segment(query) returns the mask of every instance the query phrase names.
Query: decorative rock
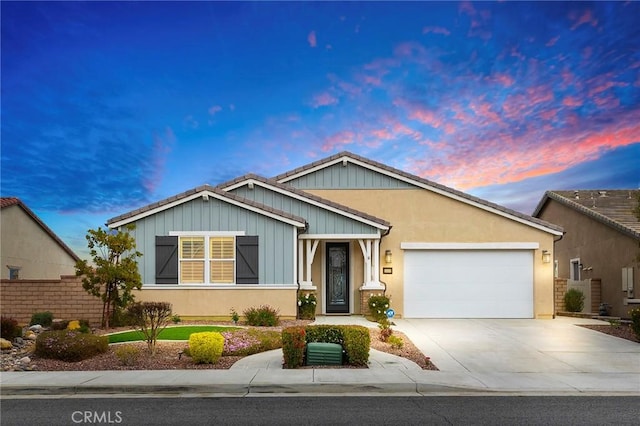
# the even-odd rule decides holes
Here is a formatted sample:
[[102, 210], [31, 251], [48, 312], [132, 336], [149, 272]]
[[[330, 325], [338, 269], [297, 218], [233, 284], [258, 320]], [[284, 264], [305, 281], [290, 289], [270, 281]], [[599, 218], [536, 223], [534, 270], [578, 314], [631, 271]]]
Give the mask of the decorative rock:
[[27, 331], [23, 337], [26, 340], [36, 340], [36, 334], [32, 331]]
[[20, 347], [24, 345], [24, 339], [20, 337], [16, 337], [13, 342], [13, 345], [16, 346]]
[[20, 358], [18, 362], [23, 365], [25, 365], [31, 363], [31, 359], [27, 356]]
[[14, 348], [11, 342], [3, 338], [0, 338], [0, 349], [5, 350]]
[[30, 326], [28, 330], [38, 333], [42, 331], [43, 331], [43, 327], [39, 324], [37, 324]]

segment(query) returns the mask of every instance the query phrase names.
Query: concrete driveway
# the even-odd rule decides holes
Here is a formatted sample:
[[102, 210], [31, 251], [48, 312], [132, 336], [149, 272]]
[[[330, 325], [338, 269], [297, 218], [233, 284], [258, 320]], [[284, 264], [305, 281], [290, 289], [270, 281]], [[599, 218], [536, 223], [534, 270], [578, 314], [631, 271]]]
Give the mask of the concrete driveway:
[[407, 335], [425, 355], [429, 356], [441, 372], [490, 374], [513, 373], [588, 373], [610, 374], [614, 377], [619, 374], [640, 373], [640, 344], [611, 336], [578, 326], [580, 324], [608, 324], [601, 321], [562, 317], [551, 320], [513, 319], [394, 319], [397, 329]]

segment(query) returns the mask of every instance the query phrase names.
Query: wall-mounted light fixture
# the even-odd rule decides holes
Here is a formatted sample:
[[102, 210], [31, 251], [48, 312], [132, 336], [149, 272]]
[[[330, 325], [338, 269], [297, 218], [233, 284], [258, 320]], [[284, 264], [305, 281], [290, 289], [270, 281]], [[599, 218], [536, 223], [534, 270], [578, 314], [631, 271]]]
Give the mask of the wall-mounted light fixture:
[[385, 263], [390, 264], [392, 263], [392, 254], [391, 250], [386, 250], [385, 253]]
[[542, 253], [542, 259], [543, 263], [550, 263], [551, 261], [551, 255], [550, 251], [546, 250], [543, 250]]

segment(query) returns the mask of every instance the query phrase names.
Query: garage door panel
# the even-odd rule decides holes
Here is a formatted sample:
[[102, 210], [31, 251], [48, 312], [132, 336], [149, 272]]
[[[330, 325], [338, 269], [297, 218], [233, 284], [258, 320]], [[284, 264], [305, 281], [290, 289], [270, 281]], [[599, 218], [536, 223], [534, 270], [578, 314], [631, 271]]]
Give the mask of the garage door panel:
[[519, 250], [413, 250], [405, 252], [405, 317], [447, 318], [533, 318], [533, 255], [531, 251]]

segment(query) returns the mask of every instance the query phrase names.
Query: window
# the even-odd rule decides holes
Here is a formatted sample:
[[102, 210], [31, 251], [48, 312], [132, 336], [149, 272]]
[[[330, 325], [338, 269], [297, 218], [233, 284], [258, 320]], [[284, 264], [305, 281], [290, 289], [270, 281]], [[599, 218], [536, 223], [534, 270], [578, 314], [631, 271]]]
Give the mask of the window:
[[192, 236], [181, 236], [179, 241], [180, 283], [235, 283], [235, 236], [204, 236], [200, 237]]
[[205, 281], [204, 271], [205, 263], [205, 252], [204, 237], [182, 237], [180, 240], [180, 281], [184, 283], [204, 283]]
[[156, 284], [259, 284], [259, 236], [247, 236], [240, 232], [204, 232], [200, 235], [183, 232], [176, 232], [172, 235], [166, 236], [156, 236], [155, 247], [155, 274]]
[[570, 279], [576, 281], [580, 281], [581, 277], [581, 265], [580, 260], [579, 258], [575, 258], [570, 260]]
[[7, 268], [9, 269], [9, 279], [12, 280], [18, 280], [19, 278], [19, 273], [21, 268], [16, 266], [9, 266], [8, 264]]
[[234, 283], [235, 259], [235, 237], [210, 237], [210, 251], [211, 255], [210, 268], [210, 282], [217, 283]]

